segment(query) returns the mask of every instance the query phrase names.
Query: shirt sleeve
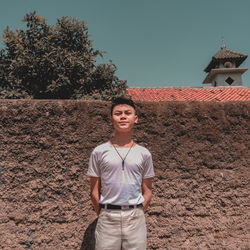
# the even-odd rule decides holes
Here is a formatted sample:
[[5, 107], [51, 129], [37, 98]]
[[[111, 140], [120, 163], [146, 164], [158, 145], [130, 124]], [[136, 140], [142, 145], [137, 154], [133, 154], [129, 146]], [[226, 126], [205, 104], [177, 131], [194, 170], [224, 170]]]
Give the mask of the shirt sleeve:
[[153, 164], [152, 157], [151, 153], [149, 153], [149, 156], [148, 154], [144, 162], [144, 166], [142, 176], [145, 180], [145, 178], [150, 178], [155, 176]]
[[97, 152], [94, 150], [91, 154], [90, 156], [88, 169], [87, 174], [89, 176], [96, 177], [100, 177], [100, 170], [98, 156], [98, 152]]

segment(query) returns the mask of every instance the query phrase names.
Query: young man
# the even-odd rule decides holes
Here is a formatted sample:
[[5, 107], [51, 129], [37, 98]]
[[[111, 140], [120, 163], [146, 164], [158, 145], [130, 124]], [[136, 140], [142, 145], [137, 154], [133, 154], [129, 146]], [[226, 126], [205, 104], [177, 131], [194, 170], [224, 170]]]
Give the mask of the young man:
[[154, 172], [151, 154], [146, 148], [139, 145], [134, 142], [132, 132], [134, 125], [138, 120], [135, 109], [135, 105], [132, 100], [125, 98], [118, 98], [113, 101], [111, 108], [111, 116], [110, 120], [114, 128], [114, 137], [109, 141], [96, 147], [90, 156], [89, 167], [87, 174], [90, 178], [91, 192], [91, 197], [98, 220], [95, 233], [97, 250], [146, 250], [146, 226], [144, 213], [149, 205], [152, 195], [152, 179]]

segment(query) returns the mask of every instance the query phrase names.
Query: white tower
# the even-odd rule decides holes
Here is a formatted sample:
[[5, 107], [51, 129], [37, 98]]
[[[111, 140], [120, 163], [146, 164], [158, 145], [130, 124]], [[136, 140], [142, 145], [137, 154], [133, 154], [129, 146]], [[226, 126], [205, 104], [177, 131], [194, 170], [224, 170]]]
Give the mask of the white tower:
[[212, 59], [208, 65], [204, 70], [204, 71], [208, 73], [208, 74], [203, 82], [205, 84], [209, 83], [210, 84], [215, 87], [218, 86], [241, 86], [242, 84], [242, 74], [249, 69], [245, 68], [238, 68], [243, 61], [248, 57], [248, 55], [239, 53], [228, 49], [223, 44], [220, 51], [212, 57]]

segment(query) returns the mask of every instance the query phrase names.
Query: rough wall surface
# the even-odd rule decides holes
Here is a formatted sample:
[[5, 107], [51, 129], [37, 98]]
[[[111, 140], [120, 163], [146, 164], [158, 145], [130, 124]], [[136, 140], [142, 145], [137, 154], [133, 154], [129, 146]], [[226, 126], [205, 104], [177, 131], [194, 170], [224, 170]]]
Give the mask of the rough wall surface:
[[[138, 143], [145, 146], [152, 152], [156, 175], [154, 182], [152, 203], [146, 215], [148, 228], [148, 249], [250, 249], [249, 196], [249, 169], [250, 163], [249, 152], [250, 144], [249, 135], [250, 127], [249, 120], [250, 102], [218, 103], [214, 102], [161, 102], [159, 103], [138, 103], [139, 123], [135, 129], [135, 137]], [[0, 249], [93, 249], [96, 218], [89, 197], [89, 183], [86, 175], [88, 160], [91, 150], [97, 145], [108, 140], [112, 131], [109, 121], [109, 104], [104, 102], [0, 100]]]

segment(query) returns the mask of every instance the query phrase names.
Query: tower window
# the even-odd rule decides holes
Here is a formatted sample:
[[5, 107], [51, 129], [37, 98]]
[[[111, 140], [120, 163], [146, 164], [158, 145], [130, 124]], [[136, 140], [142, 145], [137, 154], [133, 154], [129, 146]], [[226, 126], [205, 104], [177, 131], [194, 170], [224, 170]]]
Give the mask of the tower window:
[[224, 67], [227, 68], [232, 68], [232, 63], [229, 61], [227, 61], [224, 63]]
[[230, 85], [235, 81], [230, 77], [229, 77], [225, 80], [226, 82], [227, 83]]

